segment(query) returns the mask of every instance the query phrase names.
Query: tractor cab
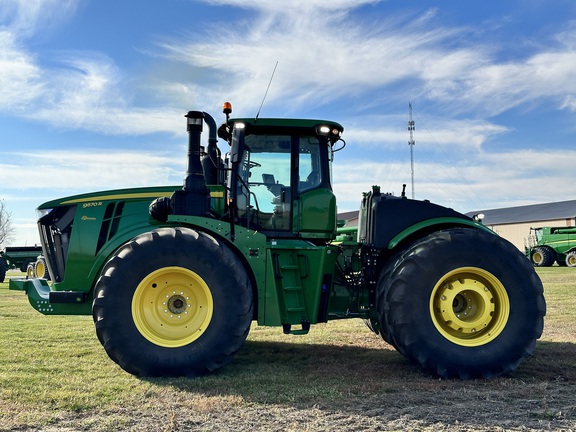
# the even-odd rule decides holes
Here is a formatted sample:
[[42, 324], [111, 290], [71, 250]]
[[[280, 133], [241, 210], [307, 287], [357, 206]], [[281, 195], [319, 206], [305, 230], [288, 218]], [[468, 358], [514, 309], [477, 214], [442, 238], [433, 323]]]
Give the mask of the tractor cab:
[[268, 119], [228, 119], [218, 130], [218, 135], [230, 143], [230, 150], [226, 157], [227, 165], [226, 188], [228, 195], [228, 209], [235, 224], [263, 232], [269, 236], [281, 238], [294, 237], [312, 239], [333, 239], [336, 232], [336, 202], [331, 183], [331, 166], [334, 150], [333, 146], [340, 138], [343, 128], [338, 123], [318, 120]]

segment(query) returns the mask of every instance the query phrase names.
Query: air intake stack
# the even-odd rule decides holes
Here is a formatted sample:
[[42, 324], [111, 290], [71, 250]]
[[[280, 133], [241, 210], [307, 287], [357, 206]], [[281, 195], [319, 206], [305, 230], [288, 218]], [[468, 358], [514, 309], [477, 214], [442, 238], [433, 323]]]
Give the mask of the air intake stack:
[[[185, 116], [187, 119], [187, 129], [189, 136], [187, 158], [187, 169], [182, 190], [178, 190], [174, 192], [171, 198], [165, 197], [158, 198], [151, 203], [149, 210], [152, 217], [160, 221], [166, 221], [170, 214], [178, 215], [199, 216], [205, 216], [209, 214], [210, 208], [210, 194], [206, 184], [201, 159], [202, 155], [201, 142], [201, 136], [203, 128], [203, 121], [206, 120], [211, 127], [211, 136], [213, 133], [212, 129], [215, 129], [215, 122], [208, 114], [200, 111], [189, 111]], [[213, 147], [215, 143], [210, 142]]]
[[198, 111], [189, 111], [185, 116], [187, 119], [187, 131], [189, 135], [187, 157], [187, 169], [184, 181], [183, 189], [175, 192], [171, 199], [172, 213], [179, 215], [204, 216], [209, 212], [210, 206], [210, 195], [205, 182], [201, 160], [201, 137], [205, 113]]

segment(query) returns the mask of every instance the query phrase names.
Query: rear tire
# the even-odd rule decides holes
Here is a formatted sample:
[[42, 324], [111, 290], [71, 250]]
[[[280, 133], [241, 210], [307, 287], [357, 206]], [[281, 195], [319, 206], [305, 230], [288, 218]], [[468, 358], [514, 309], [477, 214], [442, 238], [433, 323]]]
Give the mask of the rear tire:
[[532, 353], [542, 332], [545, 307], [542, 285], [529, 261], [511, 244], [498, 236], [477, 229], [455, 228], [434, 233], [418, 241], [394, 258], [393, 269], [378, 283], [378, 297], [381, 315], [380, 320], [385, 322], [393, 345], [404, 355], [421, 366], [425, 370], [445, 378], [458, 377], [463, 379], [496, 377], [514, 370], [526, 356]]
[[229, 248], [208, 234], [184, 228], [163, 228], [138, 236], [120, 248], [105, 266], [95, 288], [93, 315], [97, 335], [110, 358], [131, 374], [142, 376], [197, 376], [216, 370], [230, 362], [247, 337], [253, 314], [253, 296], [251, 284], [243, 265]]
[[570, 251], [566, 256], [566, 261], [565, 259], [566, 266], [571, 267], [576, 267], [576, 251]]

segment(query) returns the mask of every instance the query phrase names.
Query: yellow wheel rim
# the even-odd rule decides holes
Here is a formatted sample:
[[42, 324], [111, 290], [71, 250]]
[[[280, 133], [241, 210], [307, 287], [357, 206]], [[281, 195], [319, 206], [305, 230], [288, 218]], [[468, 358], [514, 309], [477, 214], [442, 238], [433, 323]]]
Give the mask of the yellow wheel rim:
[[132, 303], [132, 316], [135, 324], [140, 333], [151, 342], [159, 346], [173, 348], [184, 346], [198, 339], [207, 329], [213, 315], [213, 299], [209, 287], [199, 275], [188, 269], [180, 267], [165, 267], [151, 273], [141, 281], [134, 293]]
[[506, 290], [500, 281], [492, 274], [479, 268], [471, 267], [463, 267], [447, 273], [435, 286], [430, 299], [430, 312], [434, 325], [445, 338], [454, 343], [463, 346], [474, 347], [483, 345], [495, 339], [505, 328], [510, 312], [510, 302]]
[[38, 261], [35, 266], [35, 269], [36, 277], [43, 278], [45, 274], [46, 270], [43, 262], [42, 261]]
[[538, 265], [542, 263], [543, 259], [544, 259], [542, 253], [539, 251], [535, 251], [532, 256], [532, 259], [534, 263]]

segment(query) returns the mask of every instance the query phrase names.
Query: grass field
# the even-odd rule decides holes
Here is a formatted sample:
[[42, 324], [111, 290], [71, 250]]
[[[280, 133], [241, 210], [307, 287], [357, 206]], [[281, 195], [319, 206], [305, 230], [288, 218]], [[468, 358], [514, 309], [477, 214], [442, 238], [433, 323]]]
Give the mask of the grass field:
[[444, 380], [424, 374], [366, 328], [360, 320], [347, 320], [314, 326], [307, 336], [284, 336], [279, 328], [253, 327], [246, 343], [231, 365], [210, 376], [193, 379], [140, 379], [125, 373], [108, 358], [95, 335], [91, 317], [44, 316], [31, 309], [23, 292], [8, 291], [6, 283], [0, 284], [0, 431], [116, 431], [120, 430], [149, 431], [223, 431], [331, 431], [340, 430], [373, 431], [385, 430], [456, 431], [501, 430], [576, 430], [576, 269], [554, 267], [537, 270], [544, 283], [548, 308], [543, 335], [534, 354], [511, 375], [497, 379], [472, 381]]

